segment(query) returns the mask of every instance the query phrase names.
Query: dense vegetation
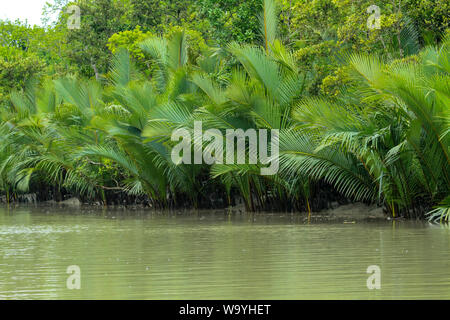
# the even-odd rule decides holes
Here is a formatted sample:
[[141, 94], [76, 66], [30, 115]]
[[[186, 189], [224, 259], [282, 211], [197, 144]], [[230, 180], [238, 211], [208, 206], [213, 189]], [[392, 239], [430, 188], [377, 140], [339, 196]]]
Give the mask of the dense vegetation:
[[[84, 201], [108, 204], [140, 203], [155, 207], [224, 207], [242, 198], [247, 210], [315, 211], [328, 207], [331, 201], [361, 201], [383, 205], [390, 216], [445, 218], [450, 217], [450, 38], [448, 30], [449, 4], [445, 1], [378, 1], [381, 8], [381, 29], [369, 29], [367, 25], [369, 1], [327, 0], [299, 0], [203, 1], [78, 0], [82, 14], [80, 30], [67, 29], [68, 15], [62, 10], [57, 21], [45, 27], [31, 27], [19, 22], [0, 22], [0, 191], [8, 202], [15, 201], [24, 193], [36, 193], [39, 200], [61, 200], [74, 195]], [[175, 165], [171, 159], [171, 133], [178, 128], [193, 129], [193, 122], [202, 120], [203, 129], [280, 129], [280, 170], [276, 176], [261, 176], [259, 164]], [[67, 1], [59, 0], [45, 9], [47, 13], [67, 7]]]

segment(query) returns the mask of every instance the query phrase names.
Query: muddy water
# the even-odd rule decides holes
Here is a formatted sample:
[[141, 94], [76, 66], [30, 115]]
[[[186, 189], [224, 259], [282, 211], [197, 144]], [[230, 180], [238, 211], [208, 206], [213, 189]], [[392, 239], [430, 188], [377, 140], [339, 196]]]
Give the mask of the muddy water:
[[[314, 222], [307, 224], [302, 217], [282, 214], [228, 214], [224, 212], [202, 212], [186, 214], [152, 212], [81, 211], [77, 209], [61, 208], [12, 209], [0, 208], [0, 299], [383, 299], [431, 299], [450, 298], [450, 231], [448, 227], [419, 222], [373, 220], [350, 223], [336, 221], [332, 223]], [[381, 273], [381, 289], [368, 290], [366, 269], [371, 265], [379, 266]], [[80, 290], [67, 288], [67, 268], [74, 265], [80, 268]], [[77, 284], [76, 279], [68, 284]]]

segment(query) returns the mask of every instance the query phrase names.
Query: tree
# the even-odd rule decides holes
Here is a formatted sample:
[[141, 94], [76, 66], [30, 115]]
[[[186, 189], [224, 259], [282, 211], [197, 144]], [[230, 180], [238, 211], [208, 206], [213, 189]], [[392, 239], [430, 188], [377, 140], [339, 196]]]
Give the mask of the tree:
[[262, 5], [262, 0], [241, 1], [235, 0], [222, 0], [218, 1], [212, 0], [201, 0], [199, 10], [209, 21], [212, 28], [209, 35], [213, 39], [220, 45], [225, 45], [231, 41], [236, 41], [250, 43], [259, 39], [259, 25], [258, 17], [254, 12], [260, 12]]
[[[107, 47], [108, 39], [116, 32], [124, 31], [128, 24], [125, 18], [126, 8], [121, 0], [79, 0], [74, 3], [80, 7], [81, 15], [81, 22], [80, 29], [67, 30], [66, 33], [68, 47], [67, 54], [72, 64], [78, 65], [82, 74], [89, 77], [94, 76], [98, 79], [108, 70], [109, 61], [111, 57]], [[63, 25], [67, 24], [68, 15], [63, 10], [61, 13], [59, 24]]]
[[348, 59], [353, 72], [353, 82], [344, 93], [333, 99], [311, 97], [302, 101], [293, 112], [293, 118], [299, 122], [288, 135], [281, 137], [282, 158], [283, 168], [288, 175], [298, 172], [310, 175], [313, 179], [325, 179], [345, 195], [356, 200], [378, 201], [386, 205], [393, 217], [401, 215], [409, 217], [423, 216], [425, 212], [448, 196], [450, 186], [449, 135], [449, 73], [449, 39], [447, 38], [440, 48], [429, 47], [422, 51], [417, 60], [412, 59], [397, 61], [387, 64], [374, 55], [354, 54]]

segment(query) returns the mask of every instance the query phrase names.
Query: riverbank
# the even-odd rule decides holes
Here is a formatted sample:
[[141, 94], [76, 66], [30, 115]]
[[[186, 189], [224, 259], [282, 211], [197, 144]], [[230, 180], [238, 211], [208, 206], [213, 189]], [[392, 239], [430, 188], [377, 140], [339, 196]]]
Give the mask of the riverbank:
[[306, 211], [282, 212], [265, 211], [261, 212], [248, 212], [243, 204], [219, 209], [195, 209], [189, 208], [169, 210], [157, 210], [139, 205], [117, 205], [105, 206], [98, 204], [84, 204], [76, 198], [72, 198], [67, 200], [59, 202], [54, 201], [27, 203], [14, 203], [7, 205], [3, 203], [2, 207], [13, 209], [32, 208], [44, 213], [56, 210], [62, 210], [70, 214], [75, 211], [79, 213], [97, 214], [104, 213], [108, 216], [116, 218], [121, 216], [125, 213], [127, 215], [144, 215], [157, 212], [161, 214], [176, 215], [196, 215], [205, 218], [212, 214], [217, 215], [237, 215], [258, 216], [297, 217], [298, 221], [311, 222], [335, 222], [352, 223], [370, 220], [388, 220], [392, 219], [383, 212], [383, 208], [375, 205], [368, 205], [361, 203], [353, 203], [341, 205], [337, 202], [332, 203], [332, 208], [311, 213], [311, 217]]

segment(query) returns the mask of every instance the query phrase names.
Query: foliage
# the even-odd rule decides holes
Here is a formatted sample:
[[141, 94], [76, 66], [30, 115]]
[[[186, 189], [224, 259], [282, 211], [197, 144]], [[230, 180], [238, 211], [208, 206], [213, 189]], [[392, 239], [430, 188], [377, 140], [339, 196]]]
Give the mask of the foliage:
[[[81, 30], [66, 29], [67, 14], [62, 12], [54, 25], [42, 28], [7, 22], [0, 25], [0, 108], [0, 189], [10, 202], [23, 192], [37, 192], [40, 199], [61, 199], [66, 195], [74, 195], [86, 200], [107, 203], [139, 202], [158, 207], [191, 206], [210, 206], [222, 198], [221, 206], [231, 205], [240, 197], [248, 210], [304, 210], [309, 212], [326, 208], [337, 199], [381, 204], [392, 217], [423, 218], [428, 211], [430, 219], [448, 219], [450, 120], [450, 37], [441, 34], [448, 28], [448, 6], [420, 8], [416, 1], [381, 1], [381, 30], [367, 30], [369, 1], [327, 0], [295, 0], [289, 1], [259, 0], [240, 2], [232, 0], [189, 2], [178, 1], [98, 0], [80, 0], [75, 2], [83, 11]], [[252, 129], [279, 130], [280, 166], [278, 174], [270, 176], [261, 175], [262, 164], [174, 164], [170, 156], [175, 143], [171, 139], [173, 130], [182, 128], [192, 133], [195, 121], [202, 121], [203, 130]], [[55, 7], [65, 8], [67, 1], [56, 1]], [[247, 158], [254, 151], [246, 150]]]
[[[380, 7], [380, 29], [369, 29], [367, 23], [371, 13], [366, 12], [368, 7], [373, 5], [373, 1], [365, 0], [352, 1], [346, 0], [316, 0], [312, 1], [300, 0], [283, 0], [283, 10], [289, 13], [289, 40], [298, 49], [296, 56], [300, 65], [307, 71], [312, 79], [309, 92], [314, 95], [319, 93], [324, 79], [335, 72], [340, 67], [343, 58], [350, 52], [367, 52], [392, 59], [405, 57], [418, 52], [420, 43], [431, 43], [427, 40], [431, 37], [436, 41], [442, 37], [444, 32], [448, 27], [448, 4], [443, 5], [427, 2], [427, 9], [417, 10], [417, 0], [387, 0], [379, 1], [375, 4]], [[424, 21], [429, 21], [435, 16], [432, 35], [424, 25]], [[331, 85], [329, 77], [327, 85]]]
[[9, 97], [9, 92], [14, 89], [19, 89], [25, 86], [26, 80], [40, 75], [44, 69], [44, 64], [35, 54], [25, 54], [20, 50], [9, 48], [4, 48], [0, 47], [0, 105], [6, 103]]
[[144, 33], [139, 25], [133, 30], [129, 30], [113, 34], [108, 40], [108, 44], [107, 45], [110, 51], [114, 54], [116, 54], [119, 48], [124, 48], [128, 50], [134, 60], [141, 62], [145, 61], [145, 56], [141, 49], [140, 50], [139, 44], [149, 37], [152, 37], [152, 33], [148, 31]]
[[217, 41], [220, 45], [224, 45], [232, 41], [251, 43], [258, 39], [260, 26], [257, 15], [254, 12], [259, 12], [262, 5], [260, 0], [238, 1], [240, 0], [201, 0], [199, 10], [208, 20], [212, 28], [211, 37]]
[[[69, 46], [67, 53], [68, 58], [72, 63], [80, 66], [80, 73], [85, 76], [99, 78], [101, 74], [107, 71], [111, 56], [105, 53], [108, 40], [114, 33], [126, 30], [127, 22], [124, 17], [125, 17], [126, 10], [121, 0], [79, 0], [74, 2], [80, 9], [81, 15], [80, 28], [67, 30], [66, 34], [66, 41]], [[67, 26], [69, 15], [63, 9], [59, 18], [61, 24]]]

